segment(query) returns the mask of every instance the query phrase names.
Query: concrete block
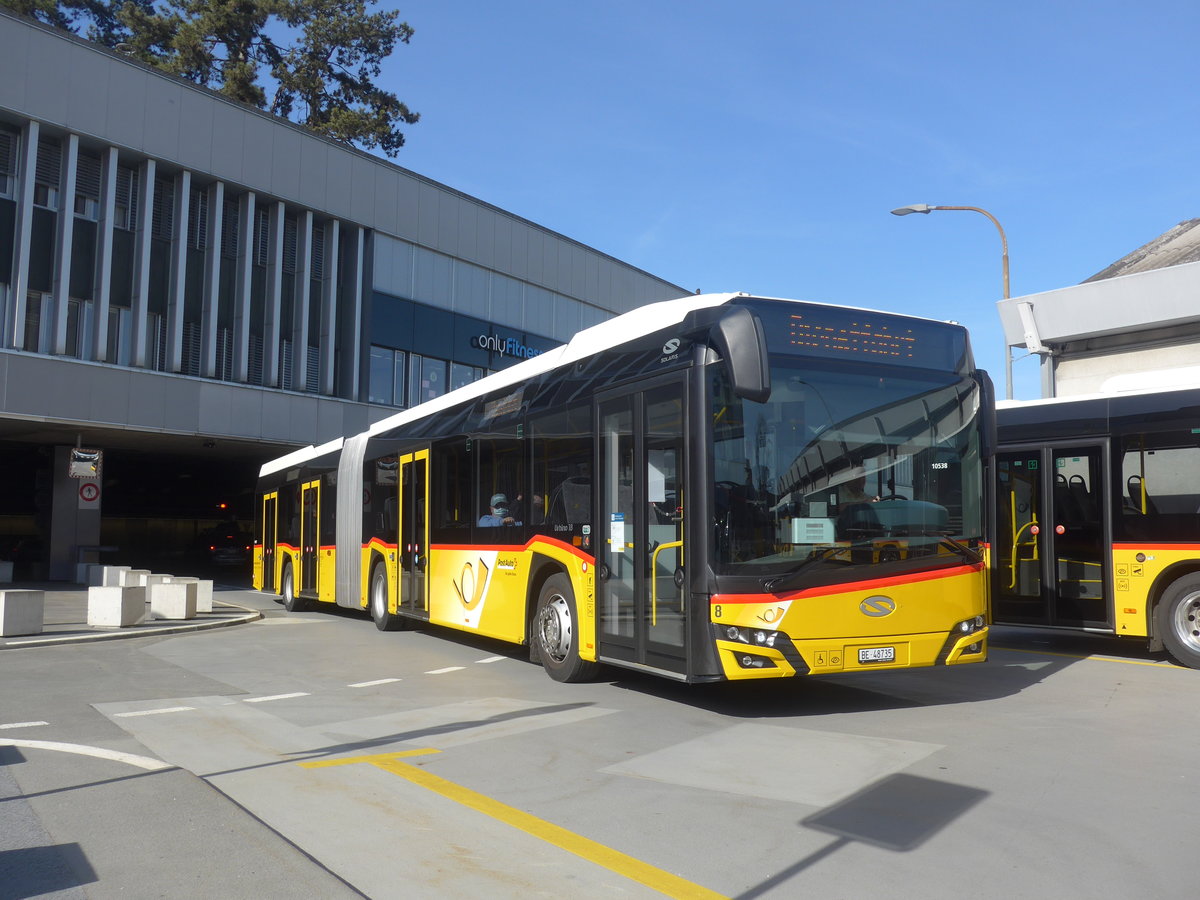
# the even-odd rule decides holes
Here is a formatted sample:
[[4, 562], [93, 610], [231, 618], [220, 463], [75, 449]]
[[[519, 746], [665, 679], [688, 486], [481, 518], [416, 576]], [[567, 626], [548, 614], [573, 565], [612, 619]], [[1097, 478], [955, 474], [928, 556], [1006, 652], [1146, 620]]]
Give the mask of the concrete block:
[[101, 586], [88, 587], [88, 611], [87, 624], [92, 627], [128, 627], [144, 621], [146, 616], [145, 597], [146, 589], [141, 587]]
[[145, 577], [151, 574], [149, 570], [133, 569], [123, 568], [125, 569], [121, 574], [120, 586], [127, 586], [146, 587]]
[[196, 618], [196, 595], [194, 590], [188, 591], [189, 585], [172, 583], [153, 583], [146, 588], [150, 604], [151, 618], [157, 618], [178, 620]]
[[2, 590], [0, 594], [0, 636], [11, 636], [37, 634], [43, 632], [44, 612], [44, 592], [35, 590]]
[[13, 579], [13, 573], [14, 563], [11, 561], [0, 561], [0, 583], [11, 583]]
[[129, 571], [131, 567], [127, 566], [110, 566], [103, 566], [103, 576], [100, 584], [103, 586], [122, 586], [123, 582], [124, 573]]
[[105, 583], [104, 579], [106, 566], [99, 564], [80, 564], [84, 568], [85, 576], [79, 583], [89, 586], [103, 586]]
[[144, 584], [148, 587], [152, 585], [168, 583], [172, 582], [173, 576], [166, 574], [153, 573], [145, 575]]
[[213, 609], [213, 581], [189, 576], [174, 577], [173, 582], [194, 585], [196, 589], [196, 613], [211, 613]]

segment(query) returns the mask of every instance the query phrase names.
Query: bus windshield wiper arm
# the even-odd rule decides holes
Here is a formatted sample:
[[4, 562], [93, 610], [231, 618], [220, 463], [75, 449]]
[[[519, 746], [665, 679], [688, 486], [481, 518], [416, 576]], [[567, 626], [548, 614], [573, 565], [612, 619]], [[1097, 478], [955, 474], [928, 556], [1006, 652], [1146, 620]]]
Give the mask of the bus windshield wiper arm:
[[765, 579], [761, 582], [764, 590], [770, 592], [780, 589], [786, 589], [803, 570], [816, 563], [823, 561], [840, 552], [870, 544], [867, 542], [859, 542], [846, 545], [838, 545], [826, 547], [803, 560], [787, 572]]
[[976, 563], [982, 562], [982, 556], [976, 551], [950, 536], [948, 532], [932, 531], [920, 531], [916, 534], [926, 537], [934, 537], [939, 539], [939, 544], [946, 547], [971, 562]]

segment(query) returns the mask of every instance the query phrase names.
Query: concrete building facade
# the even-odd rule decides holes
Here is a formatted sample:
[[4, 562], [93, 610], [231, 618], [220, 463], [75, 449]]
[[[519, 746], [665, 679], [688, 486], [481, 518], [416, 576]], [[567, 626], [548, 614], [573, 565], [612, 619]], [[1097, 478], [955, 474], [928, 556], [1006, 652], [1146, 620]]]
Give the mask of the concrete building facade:
[[[578, 330], [647, 303], [682, 295], [686, 290], [471, 196], [140, 64], [97, 45], [0, 10], [0, 460], [7, 485], [0, 520], [0, 554], [25, 559], [31, 574], [67, 579], [102, 546], [119, 546], [126, 559], [149, 545], [171, 554], [238, 509], [259, 463], [288, 450], [362, 430], [375, 420], [567, 340]], [[104, 450], [104, 469], [92, 480], [67, 473], [73, 447]]]
[[1186, 220], [1078, 285], [1001, 301], [998, 308], [1008, 346], [1035, 354], [1040, 361], [1043, 398], [1200, 385], [1200, 220]]

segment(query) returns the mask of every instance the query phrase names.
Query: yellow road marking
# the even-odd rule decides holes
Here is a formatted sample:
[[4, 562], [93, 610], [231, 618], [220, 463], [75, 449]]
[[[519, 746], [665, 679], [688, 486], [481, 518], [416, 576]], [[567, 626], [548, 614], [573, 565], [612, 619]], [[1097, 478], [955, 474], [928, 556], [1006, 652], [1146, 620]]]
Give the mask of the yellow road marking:
[[1154, 667], [1179, 668], [1172, 663], [1135, 660], [1126, 659], [1094, 654], [1084, 655], [1038, 650], [1008, 647], [993, 644], [990, 649], [1011, 652], [1086, 660], [1092, 660]]
[[669, 896], [680, 898], [710, 898], [714, 900], [725, 900], [724, 896], [594, 841], [407, 763], [401, 762], [402, 758], [439, 753], [437, 749], [418, 749], [386, 754], [352, 757], [298, 764], [304, 768], [320, 768], [365, 763], [375, 766], [520, 830], [580, 857]]

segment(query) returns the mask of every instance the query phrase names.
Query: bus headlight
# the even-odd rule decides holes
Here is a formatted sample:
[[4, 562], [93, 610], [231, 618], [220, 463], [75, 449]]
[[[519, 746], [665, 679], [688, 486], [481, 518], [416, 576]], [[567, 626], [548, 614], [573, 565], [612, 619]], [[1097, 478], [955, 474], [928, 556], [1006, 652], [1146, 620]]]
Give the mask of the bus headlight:
[[955, 626], [955, 629], [962, 634], [966, 635], [983, 629], [985, 625], [985, 621], [983, 616], [976, 616], [969, 619], [962, 621]]
[[775, 648], [780, 632], [762, 629], [750, 629], [733, 626], [722, 626], [718, 633], [723, 639], [760, 647]]

